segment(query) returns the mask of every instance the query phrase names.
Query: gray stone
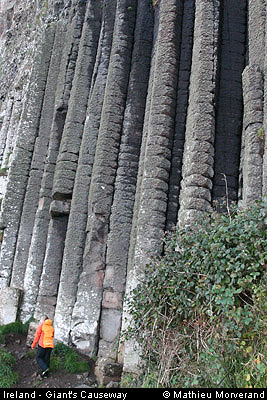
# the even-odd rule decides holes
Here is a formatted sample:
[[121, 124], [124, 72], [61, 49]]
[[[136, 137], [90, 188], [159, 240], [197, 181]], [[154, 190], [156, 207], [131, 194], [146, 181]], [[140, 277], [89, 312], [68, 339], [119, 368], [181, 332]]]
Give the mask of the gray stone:
[[[262, 195], [263, 153], [264, 155], [264, 136], [265, 136], [263, 124], [263, 81], [262, 74], [258, 66], [249, 65], [251, 66], [247, 66], [243, 74], [244, 100], [244, 114], [243, 141], [242, 175], [243, 177], [243, 190], [242, 197], [245, 206], [256, 200], [261, 199]], [[255, 99], [255, 92], [257, 93], [257, 97]]]
[[[118, 320], [116, 325], [120, 325], [121, 312], [116, 311], [122, 309], [122, 299], [125, 288], [126, 281], [122, 277], [126, 278], [127, 260], [129, 246], [137, 178], [139, 158], [141, 146], [143, 122], [145, 111], [145, 102], [148, 85], [149, 71], [149, 63], [152, 47], [147, 44], [148, 39], [152, 42], [153, 25], [151, 5], [149, 1], [145, 1], [138, 4], [136, 21], [135, 40], [133, 51], [131, 71], [122, 131], [122, 133], [114, 196], [111, 212], [110, 223], [110, 231], [107, 242], [106, 266], [102, 307], [114, 311], [104, 310], [101, 316], [101, 326], [105, 329], [106, 323], [102, 320], [108, 315], [112, 316], [114, 312]], [[114, 353], [116, 335], [110, 340], [101, 335], [100, 329], [100, 339], [105, 339], [99, 343], [104, 343], [105, 351], [108, 352], [107, 345], [107, 341], [110, 341], [110, 353]], [[114, 329], [118, 339], [119, 333], [118, 328]], [[103, 350], [99, 347], [99, 353]]]
[[[77, 336], [82, 343], [82, 335], [86, 337], [87, 349], [92, 355], [96, 350], [96, 345], [98, 338], [98, 330], [102, 299], [106, 248], [109, 220], [114, 190], [114, 185], [121, 134], [131, 63], [137, 1], [131, 0], [131, 10], [126, 0], [119, 0], [117, 4], [114, 34], [111, 55], [101, 119], [89, 193], [88, 208], [87, 233], [83, 261], [83, 269], [80, 277], [75, 305], [73, 309], [72, 320], [72, 336], [79, 347]], [[94, 345], [90, 350], [89, 345]]]
[[29, 346], [30, 347], [34, 339], [36, 330], [39, 324], [39, 322], [38, 321], [34, 321], [30, 323], [29, 326], [26, 342], [27, 346]]
[[50, 213], [53, 218], [56, 217], [67, 215], [69, 215], [71, 206], [71, 201], [65, 201], [53, 200], [50, 206]]
[[[65, 109], [67, 106], [74, 73], [73, 65], [77, 57], [77, 52], [84, 16], [82, 11], [84, 7], [82, 6], [78, 8], [67, 33], [64, 24], [58, 24], [58, 30], [57, 34], [62, 44], [62, 54], [55, 98], [55, 106], [46, 161], [41, 184], [39, 205], [36, 213], [31, 244], [29, 251], [29, 255], [24, 280], [26, 292], [31, 291], [31, 285], [27, 284], [30, 280], [33, 286], [32, 293], [24, 302], [20, 312], [22, 320], [26, 319], [33, 313], [38, 293], [38, 289], [45, 257], [50, 217], [50, 208], [55, 165], [60, 144], [61, 137], [66, 115]], [[64, 47], [63, 45], [65, 37], [67, 39]]]
[[[192, 175], [198, 174], [211, 180], [214, 174], [213, 165], [213, 150], [209, 155], [196, 151], [194, 146], [197, 141], [213, 145], [215, 136], [215, 120], [214, 97], [216, 80], [218, 72], [218, 48], [220, 5], [218, 1], [211, 3], [205, 0], [196, 3], [196, 13], [194, 30], [195, 36], [192, 59], [192, 69], [190, 81], [190, 90], [185, 139], [182, 173], [183, 181]], [[185, 190], [187, 182], [182, 182], [180, 197], [179, 224], [184, 225], [190, 224], [195, 218], [196, 210], [204, 211], [208, 209], [209, 202], [203, 200], [200, 206], [201, 194], [196, 189], [197, 197], [188, 198]], [[195, 199], [196, 205], [193, 204]], [[207, 198], [206, 190], [205, 197]]]
[[[8, 235], [15, 237], [19, 231], [20, 221], [27, 186], [34, 146], [34, 142], [37, 136], [48, 74], [55, 31], [54, 26], [47, 29], [41, 46], [37, 54], [31, 79], [28, 95], [21, 118], [18, 134], [17, 145], [14, 151], [14, 157], [9, 174], [6, 194], [2, 206], [2, 218], [6, 221], [2, 224], [6, 225], [8, 221], [10, 227], [5, 233], [6, 246], [8, 247], [9, 257], [3, 257], [5, 253], [1, 252], [0, 259], [1, 269], [0, 276], [5, 279], [5, 286], [9, 285], [12, 272], [12, 268], [16, 242], [12, 240], [8, 239]], [[13, 205], [11, 209], [9, 205]], [[14, 191], [14, 185], [16, 186]]]
[[17, 318], [18, 308], [19, 303], [21, 295], [21, 291], [18, 289], [7, 287], [3, 287], [0, 291], [0, 325], [7, 325], [7, 324], [15, 322]]
[[73, 195], [66, 238], [65, 248], [62, 265], [62, 270], [58, 294], [58, 300], [55, 315], [55, 335], [59, 337], [61, 341], [68, 343], [71, 326], [72, 311], [75, 303], [78, 283], [82, 267], [84, 247], [85, 246], [89, 190], [100, 122], [105, 90], [113, 33], [115, 14], [115, 3], [107, 1], [103, 9], [102, 24], [100, 36], [95, 70], [96, 75], [88, 102], [87, 113], [87, 117], [85, 121], [84, 129], [74, 186]]
[[[149, 260], [149, 251], [161, 252], [161, 238], [165, 229], [166, 217], [168, 185], [164, 182], [168, 177], [170, 170], [170, 161], [174, 126], [177, 82], [178, 62], [176, 48], [178, 39], [174, 27], [179, 24], [180, 11], [175, 1], [166, 2], [162, 1], [159, 16], [159, 27], [155, 59], [154, 78], [152, 90], [158, 96], [151, 96], [150, 113], [147, 129], [147, 135], [141, 155], [146, 157], [141, 161], [143, 170], [138, 178], [141, 186], [138, 212], [137, 215], [135, 248], [132, 255], [132, 259], [129, 259], [127, 284], [129, 292], [134, 287], [142, 275], [142, 268]], [[137, 365], [132, 363], [128, 356], [127, 341], [125, 347], [125, 366], [128, 372], [136, 371]], [[164, 104], [164, 109], [159, 115], [159, 107]]]
[[[40, 7], [28, 7], [32, 1], [26, 1], [24, 7], [13, 1], [1, 1], [0, 22], [0, 51], [1, 55], [0, 84], [0, 157], [2, 172], [0, 179], [1, 209], [0, 300], [0, 315], [13, 321], [19, 318], [24, 322], [33, 314], [37, 320], [44, 312], [55, 318], [55, 337], [88, 355], [98, 355], [96, 370], [100, 384], [112, 386], [118, 382], [122, 371], [138, 374], [142, 366], [139, 346], [133, 341], [120, 341], [120, 333], [127, 325], [128, 311], [123, 299], [143, 276], [145, 264], [150, 262], [151, 256], [163, 252], [162, 239], [165, 232], [181, 225], [188, 225], [205, 216], [215, 202], [222, 204], [224, 196], [245, 206], [267, 194], [266, 88], [267, 24], [265, 0], [161, 0], [155, 3], [150, 0], [49, 0], [46, 12], [39, 15]], [[31, 325], [28, 338], [31, 345], [37, 322]], [[19, 292], [15, 288], [22, 289], [21, 302]], [[10, 19], [3, 22], [2, 15]]]
[[177, 222], [177, 217], [179, 206], [180, 182], [181, 182], [182, 164], [184, 145], [186, 121], [189, 93], [190, 74], [192, 57], [193, 35], [195, 12], [195, 0], [185, 0], [184, 5], [183, 13], [187, 18], [183, 18], [181, 30], [181, 41], [179, 51], [179, 62], [183, 67], [179, 70], [177, 90], [177, 96], [176, 117], [174, 134], [171, 165], [169, 185], [168, 202], [166, 228], [169, 230], [175, 227]]
[[120, 381], [123, 366], [119, 363], [115, 363], [111, 361], [107, 358], [103, 358], [99, 360], [98, 361], [95, 368], [95, 373], [99, 384], [106, 385], [110, 384], [112, 382], [116, 382]]
[[11, 281], [11, 286], [22, 288], [23, 279], [27, 263], [35, 217], [39, 201], [39, 195], [44, 168], [53, 117], [56, 88], [54, 82], [57, 81], [61, 56], [62, 36], [62, 29], [57, 29], [57, 25], [53, 24], [51, 28], [54, 40], [43, 102], [42, 109], [38, 131], [39, 133], [36, 139], [31, 166], [31, 170], [25, 195], [16, 250]]
[[[264, 1], [260, 0], [249, 0], [248, 3], [249, 10], [248, 17], [248, 30], [249, 52], [249, 63], [253, 65], [258, 64], [262, 69], [264, 65], [264, 59], [265, 53], [263, 50], [265, 46], [265, 31], [266, 9], [266, 5]], [[255, 20], [257, 22], [255, 25]]]
[[6, 325], [16, 321], [17, 320], [18, 308], [21, 295], [21, 291], [18, 289], [7, 287], [3, 287], [0, 291], [0, 325]]
[[[86, 114], [87, 104], [91, 85], [91, 81], [94, 68], [98, 44], [99, 35], [101, 23], [101, 3], [97, 1], [89, 1], [88, 4], [79, 47], [79, 51], [75, 70], [75, 74], [69, 102], [68, 111], [62, 137], [55, 172], [53, 191], [53, 195], [54, 199], [69, 198], [72, 194], [74, 183], [75, 174], [78, 162], [78, 157]], [[75, 161], [66, 161], [65, 153], [71, 152], [72, 156], [76, 153]], [[64, 180], [64, 175], [68, 178]]]
[[117, 310], [107, 309], [103, 309], [102, 312], [100, 330], [100, 337], [105, 341], [113, 343], [113, 345], [119, 334], [121, 325], [121, 312]]
[[42, 273], [40, 278], [39, 289], [34, 312], [34, 317], [38, 319], [43, 315], [48, 315], [53, 318], [55, 310], [58, 288], [60, 277], [63, 253], [68, 220], [68, 216], [63, 216], [56, 218], [54, 218], [50, 221], [47, 240], [49, 244], [47, 247], [44, 262]]

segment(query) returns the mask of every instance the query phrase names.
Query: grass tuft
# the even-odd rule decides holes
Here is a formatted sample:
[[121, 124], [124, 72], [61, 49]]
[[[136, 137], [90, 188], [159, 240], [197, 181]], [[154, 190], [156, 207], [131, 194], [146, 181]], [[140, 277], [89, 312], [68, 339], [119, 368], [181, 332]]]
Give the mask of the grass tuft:
[[17, 383], [18, 379], [18, 374], [14, 371], [15, 363], [15, 358], [10, 354], [4, 350], [0, 350], [0, 388], [9, 388], [16, 383]]
[[67, 346], [62, 343], [57, 343], [52, 354], [50, 367], [52, 371], [57, 371], [55, 370], [63, 369], [67, 372], [72, 374], [79, 373], [88, 372], [90, 369], [88, 361], [85, 360], [71, 348]]

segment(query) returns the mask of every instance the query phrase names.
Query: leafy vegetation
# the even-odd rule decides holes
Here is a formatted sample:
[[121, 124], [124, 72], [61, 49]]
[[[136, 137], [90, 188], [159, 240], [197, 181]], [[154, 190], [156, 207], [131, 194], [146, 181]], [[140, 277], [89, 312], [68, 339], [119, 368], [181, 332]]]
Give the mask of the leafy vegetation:
[[51, 363], [50, 367], [51, 371], [55, 371], [61, 369], [62, 369], [69, 373], [73, 374], [77, 373], [88, 372], [90, 368], [89, 363], [80, 356], [71, 348], [67, 346], [62, 343], [57, 343], [52, 353], [51, 358]]
[[245, 210], [232, 206], [225, 215], [213, 212], [204, 220], [196, 222], [195, 226], [179, 229], [164, 238], [165, 254], [146, 266], [143, 281], [138, 284], [127, 300], [131, 321], [131, 326], [126, 333], [126, 338], [134, 339], [141, 347], [145, 374], [138, 377], [138, 384], [147, 387], [248, 387], [263, 388], [267, 386], [267, 300], [266, 296], [267, 274], [267, 201], [258, 203]]
[[[14, 371], [15, 363], [15, 358], [5, 350], [0, 350], [0, 388], [9, 388], [13, 385], [17, 383], [18, 379], [18, 374]], [[26, 335], [28, 330], [30, 320], [28, 323], [24, 324], [18, 321], [17, 322], [11, 323], [6, 325], [0, 326], [0, 344], [5, 344], [5, 335], [12, 334], [19, 334]]]
[[[14, 371], [15, 363], [15, 358], [5, 350], [0, 350], [0, 388], [8, 388], [15, 384], [18, 380], [18, 374]], [[5, 335], [10, 334], [21, 334], [26, 335], [28, 328], [28, 323], [24, 324], [20, 322], [16, 322], [4, 326], [0, 326], [0, 344], [5, 344]]]
[[0, 388], [8, 388], [10, 387], [17, 382], [18, 378], [18, 374], [14, 371], [15, 363], [15, 359], [12, 355], [7, 352], [3, 350], [0, 350]]
[[1, 344], [5, 343], [5, 335], [13, 333], [14, 334], [18, 334], [27, 335], [28, 330], [30, 321], [29, 321], [25, 324], [19, 321], [12, 323], [6, 325], [0, 326], [0, 342]]

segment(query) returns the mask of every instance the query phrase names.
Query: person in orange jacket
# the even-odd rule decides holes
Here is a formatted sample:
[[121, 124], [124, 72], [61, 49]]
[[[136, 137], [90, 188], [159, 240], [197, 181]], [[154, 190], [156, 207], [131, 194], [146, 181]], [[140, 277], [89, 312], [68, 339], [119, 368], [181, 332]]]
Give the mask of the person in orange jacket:
[[35, 336], [31, 348], [34, 349], [38, 342], [36, 360], [41, 369], [41, 377], [47, 377], [48, 371], [49, 371], [50, 361], [51, 352], [54, 347], [54, 343], [53, 339], [54, 335], [54, 329], [52, 325], [52, 320], [47, 317], [43, 317], [41, 324], [36, 328]]

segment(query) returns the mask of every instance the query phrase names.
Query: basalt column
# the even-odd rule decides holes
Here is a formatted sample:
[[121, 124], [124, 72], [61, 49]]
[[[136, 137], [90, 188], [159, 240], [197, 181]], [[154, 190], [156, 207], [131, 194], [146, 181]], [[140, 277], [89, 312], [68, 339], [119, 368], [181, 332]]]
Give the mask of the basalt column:
[[266, 39], [266, 0], [247, 0], [248, 6], [248, 64], [253, 65], [258, 65], [263, 71], [265, 60], [265, 53], [266, 49], [265, 45]]
[[29, 178], [23, 206], [14, 261], [11, 281], [10, 286], [23, 289], [23, 281], [28, 258], [36, 212], [38, 207], [41, 182], [43, 176], [45, 163], [53, 118], [56, 87], [55, 82], [57, 82], [61, 57], [62, 41], [62, 30], [55, 25], [54, 29], [56, 32], [54, 45], [52, 50], [52, 54], [43, 103], [38, 135], [36, 139], [34, 149]]
[[[69, 208], [67, 205], [66, 210], [62, 209], [59, 213], [58, 206], [55, 211], [51, 208], [51, 220], [49, 226], [47, 240], [50, 246], [47, 246], [39, 288], [36, 306], [35, 305], [34, 316], [38, 321], [43, 314], [53, 317], [57, 299], [58, 287], [61, 269], [62, 259], [63, 253], [69, 213]], [[62, 206], [61, 202], [60, 206]]]
[[[20, 98], [15, 92], [9, 100], [5, 110], [1, 112], [0, 121], [0, 159], [1, 171], [0, 196], [0, 211], [1, 209], [1, 203], [5, 194], [7, 183], [7, 178], [10, 165], [12, 161], [13, 151], [15, 144], [15, 137], [17, 132], [17, 128], [15, 130], [15, 126], [17, 127], [20, 118], [21, 110], [21, 105]], [[2, 236], [0, 236], [0, 241], [2, 240]]]
[[118, 166], [115, 184], [115, 190], [111, 213], [106, 256], [106, 269], [103, 287], [104, 287], [100, 325], [100, 338], [98, 352], [98, 357], [108, 357], [115, 362], [117, 355], [117, 344], [121, 326], [122, 304], [126, 281], [127, 263], [136, 187], [139, 159], [142, 136], [147, 91], [150, 68], [153, 32], [153, 9], [150, 0], [138, 1], [138, 4], [132, 61], [122, 132], [121, 143], [119, 151]]
[[[137, 225], [137, 218], [139, 207], [140, 199], [141, 187], [143, 172], [145, 148], [146, 148], [146, 142], [148, 134], [148, 126], [150, 114], [152, 99], [152, 90], [154, 82], [154, 76], [156, 55], [157, 41], [158, 36], [159, 16], [159, 8], [158, 6], [154, 8], [154, 21], [153, 44], [151, 58], [150, 72], [148, 86], [148, 90], [146, 100], [146, 105], [144, 119], [142, 135], [142, 139], [139, 159], [137, 180], [136, 185], [135, 194], [135, 198], [133, 212], [132, 223], [128, 255], [128, 259], [132, 258], [134, 253]], [[127, 280], [127, 273], [126, 278]]]
[[[145, 158], [141, 160], [143, 167], [143, 172], [139, 174], [138, 181], [140, 199], [137, 199], [139, 206], [135, 216], [138, 220], [133, 228], [134, 235], [136, 235], [134, 252], [130, 252], [127, 275], [127, 291], [131, 290], [142, 275], [144, 266], [149, 259], [149, 251], [159, 253], [161, 249], [161, 239], [165, 230], [168, 193], [168, 184], [171, 161], [173, 137], [175, 119], [179, 49], [183, 3], [177, 4], [176, 0], [162, 0], [160, 4], [159, 17], [159, 23], [155, 58], [153, 84], [150, 88], [152, 90], [150, 108], [147, 125], [147, 136], [142, 144], [141, 156]], [[131, 342], [126, 342], [124, 352], [124, 370], [134, 372], [137, 367], [137, 363]]]
[[35, 217], [33, 232], [24, 279], [24, 294], [20, 312], [20, 318], [24, 321], [28, 320], [33, 314], [35, 308], [46, 250], [48, 229], [51, 217], [50, 213], [50, 209], [52, 198], [52, 190], [55, 167], [66, 116], [71, 89], [74, 76], [76, 62], [78, 54], [80, 39], [84, 20], [85, 8], [82, 3], [76, 11], [66, 29], [64, 23], [57, 29], [61, 29], [62, 51], [62, 55], [57, 83], [57, 89], [55, 99], [53, 120], [50, 135], [48, 151], [43, 174], [41, 185], [38, 208]]
[[57, 294], [60, 277], [67, 226], [71, 203], [68, 200], [71, 196], [81, 139], [81, 134], [85, 117], [86, 109], [96, 57], [100, 26], [101, 10], [100, 3], [95, 0], [91, 0], [87, 2], [85, 15], [79, 47], [74, 76], [68, 104], [68, 109], [65, 122], [56, 163], [55, 170], [52, 193], [54, 199], [50, 206], [51, 219], [49, 225], [46, 252], [37, 301], [37, 308], [35, 315], [36, 319], [40, 313], [45, 311], [53, 317], [56, 304]]
[[179, 218], [179, 224], [184, 225], [192, 223], [196, 218], [209, 209], [211, 200], [212, 181], [214, 174], [214, 149], [215, 127], [215, 109], [214, 105], [218, 67], [218, 41], [219, 33], [220, 5], [219, 1], [200, 0], [196, 2], [196, 12], [194, 32], [194, 38], [190, 87], [189, 103], [187, 116], [183, 162], [182, 173], [183, 178], [181, 184]]
[[13, 110], [14, 102], [14, 98], [11, 98], [8, 103], [4, 118], [2, 124], [0, 131], [1, 132], [0, 141], [0, 160], [2, 168], [5, 166], [5, 158], [4, 156], [7, 139], [9, 128]]
[[212, 194], [212, 200], [224, 200], [227, 196], [228, 200], [237, 201], [241, 142], [243, 113], [242, 82], [242, 73], [245, 66], [246, 48], [246, 36], [247, 0], [224, 0], [222, 4], [220, 24], [219, 63], [215, 104], [216, 119], [215, 134], [215, 153], [214, 174]]
[[68, 345], [71, 326], [72, 313], [75, 302], [80, 273], [82, 268], [83, 256], [86, 234], [86, 230], [88, 210], [88, 198], [95, 153], [104, 98], [113, 34], [116, 4], [107, 0], [103, 3], [102, 23], [96, 62], [89, 96], [85, 123], [74, 186], [65, 245], [60, 282], [58, 293], [58, 298], [54, 321], [56, 337]]
[[264, 80], [264, 67], [266, 47], [265, 48], [266, 34], [265, 26], [266, 22], [266, 2], [263, 0], [248, 0], [248, 64], [243, 73], [243, 88], [244, 110], [243, 131], [241, 157], [241, 171], [240, 176], [242, 192], [240, 194], [240, 199], [245, 207], [256, 200], [260, 200], [264, 192], [264, 183], [266, 179], [266, 170], [263, 166], [266, 159], [265, 142], [265, 123], [264, 110], [264, 97]]
[[73, 343], [80, 349], [90, 354], [95, 354], [97, 349], [99, 321], [101, 309], [105, 263], [106, 246], [109, 224], [109, 220], [114, 189], [114, 183], [117, 167], [117, 162], [121, 137], [122, 125], [126, 101], [131, 63], [137, 4], [137, 0], [118, 0], [117, 4], [114, 33], [110, 62], [101, 119], [89, 193], [88, 210], [87, 235], [83, 259], [83, 267], [78, 286], [77, 297], [72, 316], [71, 337]]
[[70, 97], [68, 110], [56, 165], [53, 189], [53, 198], [57, 200], [68, 199], [72, 198], [72, 194], [83, 130], [86, 114], [87, 104], [96, 57], [100, 29], [101, 13], [101, 3], [97, 0], [89, 0], [87, 7], [84, 24], [79, 46], [79, 52], [76, 66], [74, 79]]
[[21, 118], [18, 134], [17, 145], [14, 151], [14, 158], [9, 173], [7, 188], [2, 209], [1, 228], [4, 229], [4, 236], [1, 250], [0, 261], [1, 266], [0, 281], [0, 287], [9, 286], [12, 272], [13, 262], [17, 241], [17, 237], [20, 225], [21, 215], [29, 176], [36, 137], [38, 136], [39, 127], [50, 61], [54, 41], [55, 27], [51, 26], [46, 31], [41, 47], [38, 51], [33, 69], [28, 95]]
[[[162, 237], [172, 229], [193, 224], [217, 203], [222, 211], [225, 198], [246, 206], [262, 198], [267, 192], [267, 0], [53, 0], [36, 2], [40, 5], [19, 12], [24, 0], [11, 1], [15, 3], [10, 20], [10, 33], [0, 32], [2, 56], [8, 83], [1, 85], [0, 112], [0, 188], [3, 198], [0, 221], [0, 243], [3, 235], [0, 258], [0, 324], [14, 321], [17, 317], [25, 323], [32, 315], [37, 321], [43, 313], [54, 319], [55, 339], [75, 348], [89, 356], [97, 356], [96, 373], [103, 386], [110, 380], [119, 379], [121, 371], [140, 373], [140, 358], [134, 342], [124, 342], [121, 333], [131, 322], [124, 300], [144, 277], [151, 258], [164, 253]], [[38, 25], [32, 22], [34, 41], [19, 49], [30, 15], [39, 18]], [[29, 66], [33, 66], [29, 82], [25, 82]], [[114, 376], [105, 376], [113, 370]], [[0, 67], [1, 82], [4, 75]]]
[[5, 193], [8, 171], [13, 159], [13, 154], [16, 143], [19, 123], [22, 111], [21, 93], [15, 93], [11, 100], [12, 106], [9, 110], [10, 110], [11, 114], [9, 115], [7, 114], [6, 122], [5, 126], [2, 126], [1, 135], [2, 138], [2, 131], [5, 127], [7, 130], [6, 134], [6, 140], [4, 144], [3, 152], [2, 157], [2, 168], [6, 169], [5, 185], [3, 193]]
[[177, 100], [175, 124], [174, 136], [172, 152], [172, 158], [169, 184], [168, 203], [166, 227], [168, 231], [176, 227], [179, 204], [179, 198], [181, 178], [183, 154], [185, 137], [186, 120], [188, 104], [190, 76], [191, 72], [192, 54], [194, 28], [195, 12], [195, 0], [185, 0], [184, 3], [181, 38], [181, 43], [178, 78]]
[[52, 317], [55, 309], [63, 256], [70, 204], [67, 200], [71, 198], [78, 159], [88, 98], [91, 84], [92, 75], [95, 63], [99, 36], [101, 13], [101, 4], [95, 0], [89, 0], [86, 5], [86, 10], [81, 37], [79, 44], [79, 50], [68, 104], [68, 108], [55, 169], [52, 194], [54, 200], [51, 204], [50, 208], [51, 218], [49, 226], [46, 252], [37, 303], [36, 317], [45, 309]]
[[256, 200], [261, 199], [262, 193], [262, 173], [264, 146], [263, 112], [263, 78], [261, 70], [258, 66], [247, 66], [243, 74], [244, 106], [243, 146], [242, 173], [243, 171], [243, 189], [242, 198], [245, 206]]

